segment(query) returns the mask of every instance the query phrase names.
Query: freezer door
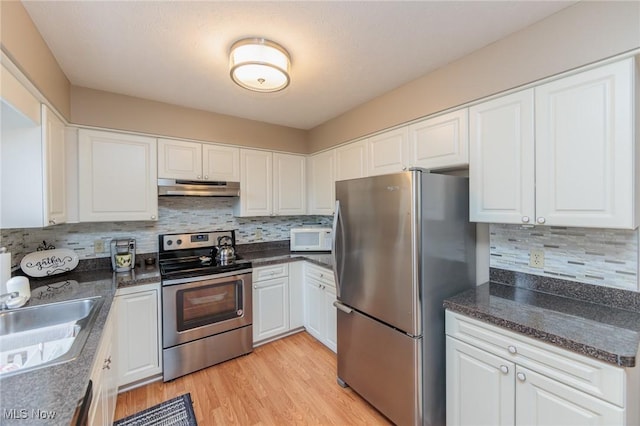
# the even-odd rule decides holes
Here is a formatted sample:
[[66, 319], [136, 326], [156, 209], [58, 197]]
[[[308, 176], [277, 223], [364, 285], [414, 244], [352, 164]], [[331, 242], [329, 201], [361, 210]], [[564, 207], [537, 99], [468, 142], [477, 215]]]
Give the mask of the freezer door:
[[335, 221], [335, 244], [334, 249], [338, 300], [347, 305], [380, 320], [413, 336], [421, 336], [421, 324], [418, 274], [417, 268], [419, 231], [415, 213], [419, 204], [420, 172], [407, 172], [403, 173], [336, 182], [337, 211]]
[[344, 382], [397, 425], [422, 425], [421, 400], [422, 396], [421, 383], [421, 365], [420, 360], [421, 338], [413, 338], [407, 335], [355, 311], [348, 313], [343, 310], [338, 310], [338, 378]]

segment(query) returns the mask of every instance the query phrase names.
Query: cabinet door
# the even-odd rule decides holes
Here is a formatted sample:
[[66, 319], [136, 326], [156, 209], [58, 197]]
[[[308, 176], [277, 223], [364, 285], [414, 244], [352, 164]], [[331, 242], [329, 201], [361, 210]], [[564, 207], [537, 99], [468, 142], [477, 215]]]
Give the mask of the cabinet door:
[[368, 162], [369, 160], [368, 172], [369, 176], [400, 172], [407, 166], [408, 136], [408, 130], [406, 126], [391, 131], [385, 132], [367, 139], [368, 145]]
[[518, 366], [516, 373], [516, 425], [534, 426], [581, 425], [620, 425], [625, 424], [624, 409], [595, 398], [573, 388], [527, 369]]
[[66, 169], [66, 154], [65, 127], [63, 122], [47, 107], [43, 104], [42, 108], [43, 138], [43, 157], [46, 163], [44, 176], [45, 182], [43, 186], [45, 198], [44, 204], [45, 208], [44, 224], [52, 225], [65, 223], [67, 218]]
[[306, 186], [305, 157], [298, 155], [275, 153], [273, 155], [273, 212], [277, 215], [304, 215], [306, 212]]
[[254, 317], [253, 328], [253, 339], [254, 343], [279, 335], [289, 330], [289, 288], [288, 278], [284, 277], [254, 283], [253, 300], [253, 313]]
[[162, 139], [158, 139], [158, 178], [190, 180], [202, 180], [202, 144], [193, 142]]
[[515, 364], [459, 341], [450, 337], [446, 337], [446, 401], [447, 425], [453, 426], [478, 425], [495, 426], [514, 425], [515, 419], [515, 409], [514, 405], [515, 391]]
[[325, 329], [326, 331], [324, 344], [334, 352], [337, 352], [337, 311], [333, 304], [336, 299], [336, 290], [334, 287], [324, 286], [324, 298], [323, 309], [325, 321]]
[[466, 108], [422, 121], [409, 126], [410, 157], [409, 166], [431, 169], [446, 168], [469, 165], [469, 154], [468, 147], [469, 143], [468, 128], [468, 110]]
[[304, 293], [305, 305], [305, 327], [308, 332], [318, 340], [323, 341], [326, 334], [324, 320], [324, 294], [321, 283], [308, 277], [305, 277], [305, 289]]
[[117, 313], [117, 303], [112, 306], [104, 326], [92, 368], [91, 378], [93, 385], [93, 396], [91, 405], [89, 409], [88, 425], [109, 425], [113, 423], [117, 396], [117, 370], [118, 366], [117, 355], [117, 344], [114, 344], [114, 330]]
[[81, 222], [156, 220], [158, 207], [157, 190], [157, 176], [156, 139], [147, 137], [100, 131], [79, 129], [79, 218]]
[[303, 269], [304, 262], [298, 261], [289, 264], [289, 325], [291, 330], [303, 327], [304, 325], [304, 302]]
[[240, 181], [240, 196], [233, 208], [235, 216], [268, 216], [272, 214], [273, 189], [272, 166], [272, 153], [264, 151], [255, 150], [241, 149], [240, 152], [241, 176]]
[[335, 201], [335, 150], [332, 150], [314, 155], [307, 158], [308, 180], [308, 213], [320, 215], [333, 215], [334, 211]]
[[117, 331], [119, 353], [118, 358], [119, 365], [118, 386], [124, 386], [139, 380], [148, 378], [162, 372], [160, 360], [158, 308], [158, 289], [117, 296], [118, 312]]
[[240, 181], [240, 149], [236, 148], [217, 145], [202, 144], [203, 170], [203, 176], [204, 180], [213, 181], [223, 181], [236, 182]]
[[634, 111], [633, 58], [555, 81], [535, 88], [536, 108], [536, 223], [549, 225], [633, 229], [636, 225], [634, 209]]
[[368, 163], [368, 145], [367, 140], [361, 140], [363, 141], [355, 142], [335, 149], [336, 167], [335, 181], [364, 177], [368, 175], [367, 167]]
[[470, 190], [470, 220], [476, 222], [487, 222], [527, 224], [533, 223], [535, 214], [534, 167], [533, 88], [476, 105], [469, 109], [470, 123], [470, 143], [469, 166]]

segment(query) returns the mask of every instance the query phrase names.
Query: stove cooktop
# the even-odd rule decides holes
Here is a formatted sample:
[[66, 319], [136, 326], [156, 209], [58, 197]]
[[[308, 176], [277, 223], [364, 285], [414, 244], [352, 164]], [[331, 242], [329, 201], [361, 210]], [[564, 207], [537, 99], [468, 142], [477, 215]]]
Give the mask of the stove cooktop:
[[162, 279], [168, 279], [185, 278], [219, 274], [236, 271], [251, 269], [251, 262], [244, 260], [236, 254], [236, 258], [232, 261], [222, 263], [216, 260], [219, 244], [229, 245], [235, 249], [235, 231], [216, 231], [196, 233], [176, 234], [165, 234], [159, 236], [159, 265]]

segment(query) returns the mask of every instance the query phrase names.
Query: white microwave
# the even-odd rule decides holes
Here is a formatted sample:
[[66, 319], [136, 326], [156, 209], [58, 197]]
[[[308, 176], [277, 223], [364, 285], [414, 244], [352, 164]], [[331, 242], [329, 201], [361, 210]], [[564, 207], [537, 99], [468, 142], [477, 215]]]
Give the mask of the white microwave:
[[332, 232], [331, 228], [293, 228], [290, 232], [290, 251], [331, 251], [332, 247]]

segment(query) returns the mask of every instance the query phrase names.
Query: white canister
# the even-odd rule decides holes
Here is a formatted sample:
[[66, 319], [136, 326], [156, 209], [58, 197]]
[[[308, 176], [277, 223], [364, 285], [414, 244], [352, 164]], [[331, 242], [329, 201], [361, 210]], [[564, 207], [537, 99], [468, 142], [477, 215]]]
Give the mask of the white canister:
[[20, 296], [26, 297], [26, 300], [29, 300], [31, 294], [30, 290], [30, 286], [29, 279], [24, 276], [17, 276], [8, 280], [6, 284], [7, 290], [9, 293], [14, 292], [18, 292]]
[[11, 277], [11, 253], [7, 252], [6, 248], [2, 247], [0, 250], [0, 294], [4, 294], [7, 293], [6, 283]]

